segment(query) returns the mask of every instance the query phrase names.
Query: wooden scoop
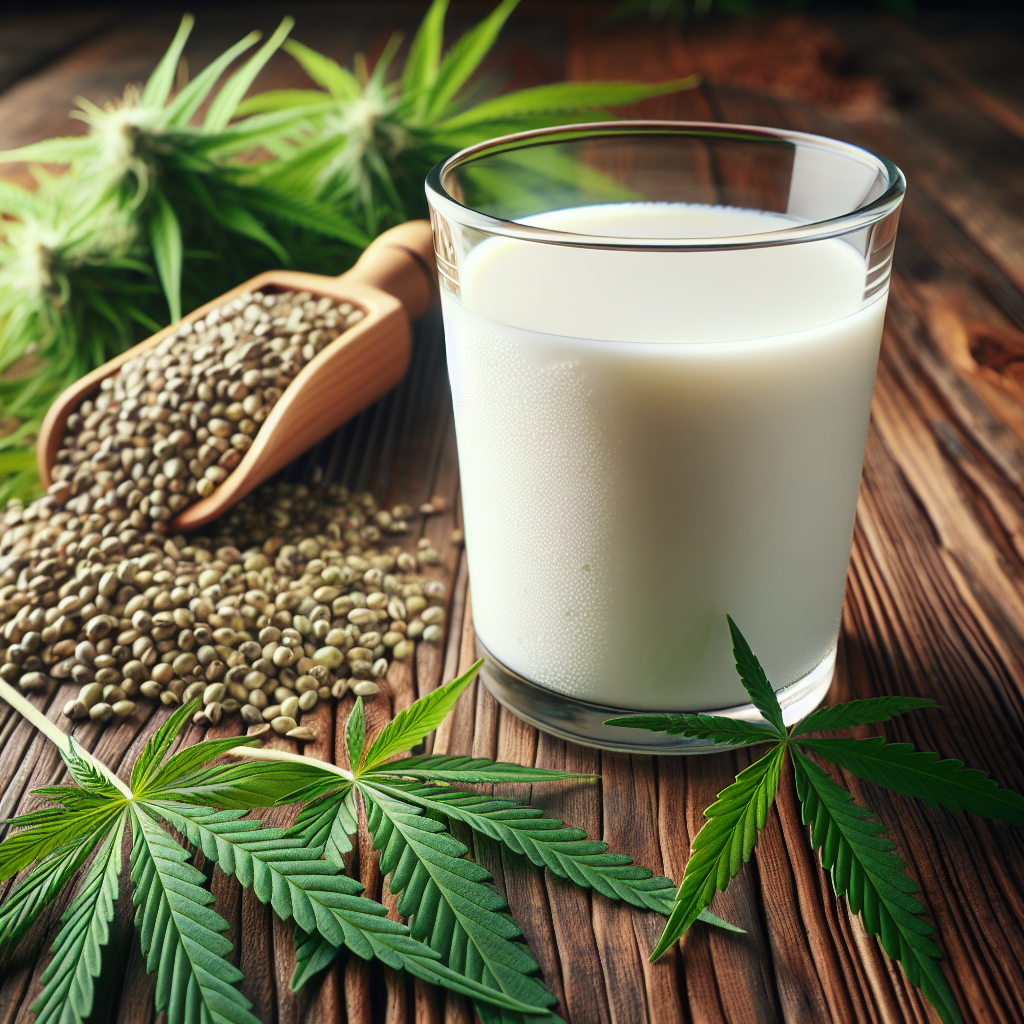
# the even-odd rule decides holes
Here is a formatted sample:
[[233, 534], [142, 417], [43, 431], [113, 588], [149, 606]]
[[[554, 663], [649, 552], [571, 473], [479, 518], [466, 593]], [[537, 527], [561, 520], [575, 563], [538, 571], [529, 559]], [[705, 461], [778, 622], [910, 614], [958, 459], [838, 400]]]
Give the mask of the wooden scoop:
[[[429, 221], [412, 221], [388, 230], [371, 243], [351, 270], [337, 278], [298, 272], [268, 270], [182, 318], [190, 323], [245, 292], [291, 290], [351, 303], [365, 312], [365, 317], [322, 350], [298, 374], [267, 417], [241, 461], [213, 493], [181, 511], [169, 524], [175, 533], [193, 529], [215, 519], [254, 488], [396, 385], [408, 366], [411, 348], [410, 322], [433, 306], [438, 287]], [[177, 330], [181, 322], [171, 325], [80, 379], [56, 399], [43, 421], [36, 448], [39, 472], [45, 487], [51, 484], [50, 472], [62, 445], [68, 416], [99, 389], [100, 381]]]

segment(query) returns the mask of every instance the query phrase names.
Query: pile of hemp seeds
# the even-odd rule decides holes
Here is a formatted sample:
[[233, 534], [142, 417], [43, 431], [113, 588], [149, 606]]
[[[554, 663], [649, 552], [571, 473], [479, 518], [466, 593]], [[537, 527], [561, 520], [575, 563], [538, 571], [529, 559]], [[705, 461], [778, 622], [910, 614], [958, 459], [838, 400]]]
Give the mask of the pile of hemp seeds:
[[[183, 324], [160, 344], [125, 364], [70, 416], [47, 495], [26, 505], [11, 501], [3, 515], [0, 544], [0, 677], [27, 692], [47, 691], [56, 682], [71, 680], [81, 688], [62, 710], [71, 718], [104, 721], [132, 714], [140, 697], [173, 706], [201, 698], [196, 725], [216, 724], [224, 715], [240, 713], [252, 735], [273, 731], [303, 742], [315, 738], [312, 730], [298, 724], [301, 713], [349, 691], [370, 698], [393, 660], [409, 660], [418, 641], [437, 643], [444, 637], [445, 587], [440, 581], [424, 579], [420, 568], [440, 562], [440, 553], [424, 538], [413, 553], [392, 542], [409, 531], [412, 507], [379, 508], [371, 493], [352, 494], [339, 485], [270, 484], [256, 490], [210, 526], [187, 536], [170, 536], [169, 522], [180, 510], [209, 493], [232, 472], [276, 401], [306, 363], [363, 315], [361, 310], [307, 293], [243, 294], [202, 318]], [[422, 516], [446, 510], [444, 498], [433, 498], [417, 510]]]

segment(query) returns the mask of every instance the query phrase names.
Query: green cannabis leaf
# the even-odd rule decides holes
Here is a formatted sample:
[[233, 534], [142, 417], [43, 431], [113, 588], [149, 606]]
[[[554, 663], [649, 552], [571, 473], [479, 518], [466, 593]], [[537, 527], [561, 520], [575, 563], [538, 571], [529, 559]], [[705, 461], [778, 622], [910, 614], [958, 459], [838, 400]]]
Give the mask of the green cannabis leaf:
[[927, 908], [916, 898], [917, 886], [905, 872], [905, 863], [897, 854], [885, 828], [870, 809], [852, 803], [852, 795], [797, 749], [793, 754], [794, 774], [803, 823], [811, 828], [811, 848], [821, 851], [822, 866], [828, 873], [837, 894], [846, 897], [852, 912], [860, 914], [867, 930], [877, 936], [886, 954], [900, 963], [909, 981], [920, 987], [943, 1021], [958, 1022], [962, 1019], [956, 1000], [937, 962], [942, 957], [938, 946], [928, 937], [935, 929], [921, 918]]
[[400, 713], [384, 727], [370, 748], [361, 766], [357, 759], [350, 762], [361, 772], [370, 772], [389, 759], [416, 746], [446, 718], [460, 695], [475, 677], [482, 663], [482, 659], [475, 662], [465, 674], [428, 694]]
[[114, 828], [110, 830], [85, 877], [79, 894], [62, 917], [63, 926], [54, 943], [54, 957], [39, 979], [43, 989], [31, 1007], [39, 1024], [48, 1024], [52, 1021], [68, 1024], [86, 1019], [92, 1011], [95, 981], [102, 969], [102, 948], [109, 942], [109, 926], [113, 918], [121, 867], [121, 845], [126, 815], [123, 810]]
[[883, 736], [862, 739], [815, 738], [810, 734], [882, 722], [911, 711], [939, 706], [930, 699], [896, 696], [854, 701], [816, 710], [787, 729], [775, 692], [736, 624], [729, 618], [737, 671], [763, 723], [751, 723], [708, 714], [641, 714], [609, 719], [608, 724], [700, 738], [724, 745], [773, 744], [768, 752], [738, 775], [705, 812], [706, 822], [696, 836], [667, 926], [650, 958], [655, 961], [683, 936], [701, 912], [750, 858], [776, 793], [782, 765], [790, 755], [803, 824], [809, 827], [812, 849], [821, 851], [821, 862], [838, 896], [845, 896], [852, 912], [860, 915], [867, 932], [877, 937], [887, 955], [899, 962], [909, 981], [920, 988], [946, 1024], [962, 1024], [963, 1017], [938, 962], [942, 952], [930, 937], [935, 929], [922, 918], [927, 909], [914, 894], [918, 891], [885, 828], [871, 809], [853, 803], [853, 796], [805, 754], [811, 752], [868, 781], [955, 812], [966, 810], [1024, 828], [1024, 798], [957, 760], [939, 760], [936, 753], [916, 751], [907, 743], [887, 744]]
[[145, 807], [136, 804], [132, 809], [133, 844], [131, 877], [136, 886], [132, 897], [137, 909], [135, 920], [148, 973], [156, 973], [155, 1008], [168, 1011], [169, 1024], [190, 1021], [237, 1022], [241, 1024], [260, 1024], [250, 1010], [251, 1004], [234, 985], [244, 977], [227, 959], [234, 947], [223, 934], [229, 923], [209, 907], [215, 898], [204, 886], [205, 876], [189, 862], [190, 856], [158, 823]]
[[785, 749], [779, 744], [762, 758], [739, 773], [734, 783], [718, 794], [718, 799], [705, 812], [707, 822], [694, 839], [692, 852], [668, 924], [651, 957], [659, 959], [690, 926], [710, 903], [716, 890], [724, 890], [753, 852], [758, 833], [765, 825], [768, 811], [777, 791], [780, 769]]
[[[411, 936], [428, 944], [445, 967], [530, 1006], [532, 1015], [544, 1015], [555, 1001], [538, 977], [539, 971], [488, 871], [470, 858], [467, 846], [450, 835], [450, 822], [458, 821], [578, 884], [642, 908], [668, 913], [674, 886], [670, 879], [658, 878], [623, 855], [607, 853], [607, 845], [519, 803], [450, 788], [452, 783], [538, 782], [560, 780], [588, 780], [592, 777], [465, 757], [432, 756], [391, 760], [418, 744], [443, 721], [480, 668], [479, 661], [463, 675], [422, 698], [394, 717], [363, 754], [365, 728], [361, 701], [357, 701], [345, 730], [353, 772], [311, 761], [304, 764], [314, 776], [300, 796], [307, 801], [286, 839], [321, 850], [324, 858], [340, 866], [357, 826], [356, 795], [364, 801], [374, 847], [382, 852], [381, 865], [402, 916], [411, 921]], [[310, 922], [297, 919], [297, 967], [291, 986], [296, 989], [332, 962], [341, 943]], [[277, 770], [295, 759], [275, 752], [248, 751], [250, 757], [273, 759], [261, 767]], [[708, 923], [734, 928], [700, 908], [699, 915]], [[479, 1000], [476, 1007], [483, 1020], [499, 1019]]]
[[[0, 881], [31, 868], [0, 907], [0, 949], [14, 945], [92, 856], [92, 861], [62, 921], [34, 1008], [41, 1021], [80, 1024], [90, 1016], [120, 885], [122, 836], [130, 829], [132, 897], [144, 963], [155, 976], [155, 1007], [173, 1024], [257, 1024], [238, 986], [243, 974], [231, 963], [232, 946], [205, 876], [192, 861], [197, 850], [296, 927], [297, 969], [291, 985], [297, 989], [345, 950], [471, 998], [484, 1022], [548, 1019], [555, 1002], [488, 872], [470, 858], [467, 846], [449, 834], [449, 822], [462, 821], [564, 877], [639, 907], [669, 913], [674, 884], [528, 806], [451, 788], [453, 783], [590, 781], [593, 777], [465, 757], [397, 758], [438, 726], [475, 676], [479, 665], [400, 712], [367, 749], [363, 701], [358, 698], [345, 729], [353, 771], [281, 752], [253, 749], [251, 738], [224, 738], [173, 749], [199, 702], [179, 707], [157, 730], [132, 766], [128, 785], [74, 743], [2, 679], [0, 695], [58, 746], [74, 784], [33, 791], [51, 804], [13, 819], [0, 850]], [[361, 884], [345, 874], [345, 860], [359, 823], [358, 798], [364, 801], [373, 842], [408, 925], [389, 919], [385, 905], [364, 895]], [[289, 829], [268, 828], [244, 815], [255, 807], [298, 803], [298, 815]], [[228, 752], [253, 759], [240, 763], [212, 763]], [[725, 928], [734, 927], [705, 912], [704, 920]]]

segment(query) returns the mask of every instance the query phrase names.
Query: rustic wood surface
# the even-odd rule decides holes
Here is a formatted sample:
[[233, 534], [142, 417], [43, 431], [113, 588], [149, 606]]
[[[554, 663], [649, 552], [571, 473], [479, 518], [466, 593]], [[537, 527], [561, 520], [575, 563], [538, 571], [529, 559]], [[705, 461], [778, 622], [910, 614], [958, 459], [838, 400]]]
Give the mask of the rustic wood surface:
[[[636, 115], [746, 122], [821, 132], [867, 146], [894, 159], [909, 177], [859, 502], [833, 700], [897, 693], [936, 697], [947, 710], [915, 714], [887, 729], [889, 736], [961, 759], [1024, 791], [1024, 159], [1024, 108], [1018, 24], [949, 15], [909, 27], [878, 14], [817, 21], [847, 47], [846, 68], [874, 82], [880, 101], [855, 116], [828, 102], [714, 79], [695, 91], [642, 104]], [[829, 890], [801, 826], [788, 780], [751, 862], [712, 908], [748, 931], [741, 937], [699, 927], [656, 967], [646, 960], [663, 920], [575, 889], [478, 839], [473, 853], [493, 872], [568, 1022], [924, 1022], [938, 1019]], [[291, 471], [300, 476], [318, 462], [333, 477], [395, 503], [445, 495], [454, 511], [426, 520], [422, 530], [447, 554], [433, 574], [449, 583], [451, 626], [444, 646], [419, 645], [414, 665], [392, 665], [387, 690], [371, 705], [375, 725], [472, 662], [471, 602], [464, 554], [447, 539], [459, 520], [457, 458], [439, 322], [432, 316], [419, 324], [412, 368], [400, 386]], [[1024, 1019], [1024, 838], [1007, 825], [934, 811], [846, 777], [888, 824], [925, 898], [945, 954], [944, 969], [968, 1021], [1014, 1024]], [[534, 795], [549, 811], [678, 881], [706, 805], [748, 759], [744, 752], [676, 760], [600, 753], [542, 735], [502, 710], [476, 685], [433, 740], [433, 749], [602, 774], [600, 785], [547, 787]], [[148, 72], [170, 37], [172, 14], [109, 17], [101, 13], [55, 24], [51, 16], [0, 20], [0, 149], [75, 128], [64, 114], [77, 93], [102, 102]], [[256, 1014], [265, 1022], [436, 1024], [471, 1020], [466, 1003], [355, 960], [338, 963], [297, 998], [287, 989], [294, 958], [290, 928], [218, 872], [213, 883]], [[588, 5], [533, 4], [515, 15], [492, 62], [499, 86], [574, 78], [675, 78], [701, 65], [705, 37], [637, 24], [602, 31]], [[296, 36], [345, 61], [359, 48], [374, 56], [393, 29], [413, 30], [422, 4], [299, 7]], [[55, 750], [7, 708], [0, 706], [0, 819], [31, 806], [30, 789], [57, 781], [63, 773]], [[94, 1019], [137, 1024], [153, 1019], [152, 990], [132, 939], [130, 906], [121, 900], [113, 939], [114, 967]], [[31, 1020], [29, 1006], [61, 908], [57, 905], [0, 971], [0, 1024]], [[144, 703], [128, 721], [76, 725], [75, 738], [115, 767], [134, 757], [167, 710]], [[203, 14], [188, 59], [198, 67], [246, 28], [276, 21], [269, 7]], [[344, 763], [345, 703], [304, 716], [320, 733], [304, 753]], [[382, 893], [376, 855], [363, 844], [354, 865], [371, 894]], [[272, 62], [256, 87], [300, 84], [285, 58]], [[42, 704], [55, 722], [71, 688], [64, 686]], [[455, 32], [474, 15], [461, 7], [451, 21]]]

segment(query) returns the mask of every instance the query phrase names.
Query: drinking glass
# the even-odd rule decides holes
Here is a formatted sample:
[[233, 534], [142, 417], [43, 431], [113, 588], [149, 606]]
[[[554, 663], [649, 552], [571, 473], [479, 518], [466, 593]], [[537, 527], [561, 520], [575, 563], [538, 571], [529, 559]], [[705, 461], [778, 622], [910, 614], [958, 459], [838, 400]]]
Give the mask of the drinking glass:
[[833, 674], [853, 522], [904, 176], [891, 162], [854, 146], [809, 134], [750, 126], [683, 122], [621, 122], [542, 129], [474, 145], [436, 166], [427, 179], [456, 426], [474, 624], [484, 683], [503, 705], [542, 730], [588, 745], [631, 751], [690, 753], [714, 749], [705, 741], [604, 725], [606, 719], [629, 712], [703, 712], [760, 722], [736, 673], [726, 615], [731, 615], [766, 669], [788, 724], [822, 701]]

